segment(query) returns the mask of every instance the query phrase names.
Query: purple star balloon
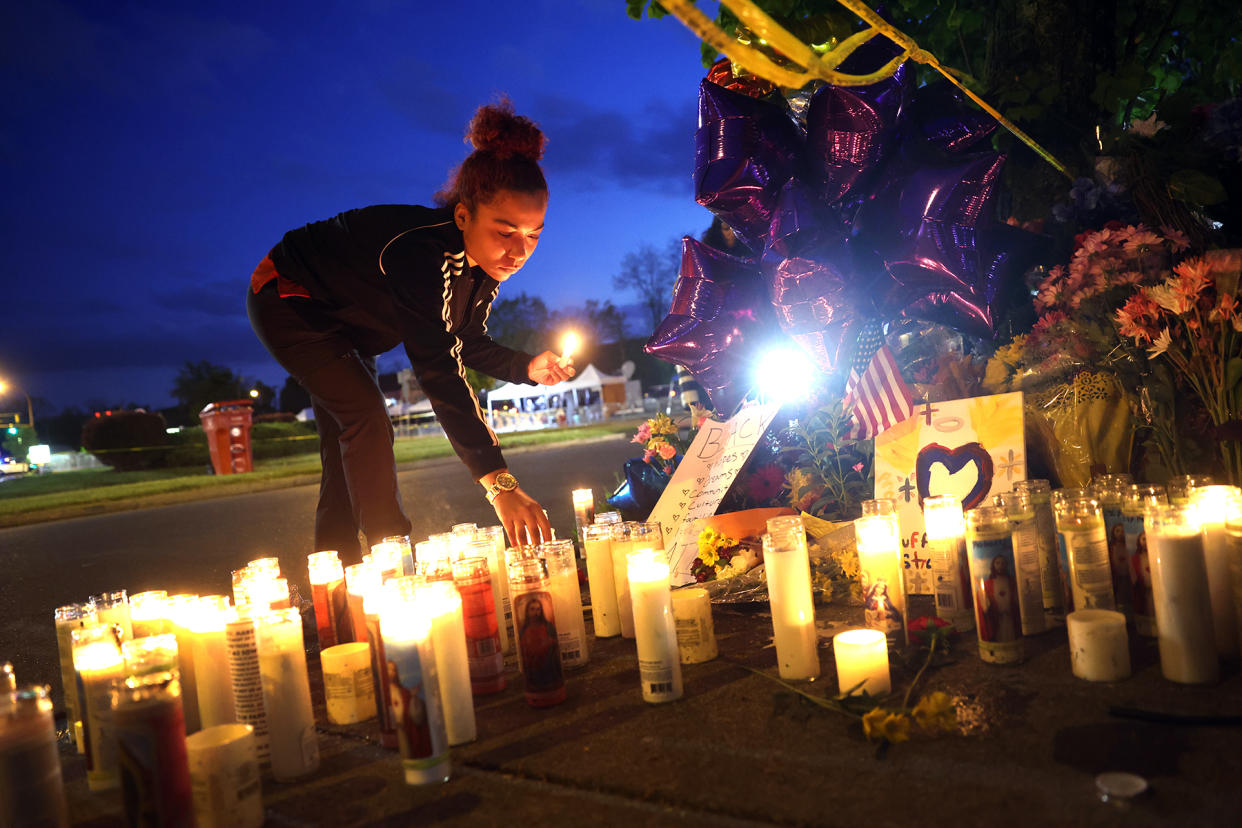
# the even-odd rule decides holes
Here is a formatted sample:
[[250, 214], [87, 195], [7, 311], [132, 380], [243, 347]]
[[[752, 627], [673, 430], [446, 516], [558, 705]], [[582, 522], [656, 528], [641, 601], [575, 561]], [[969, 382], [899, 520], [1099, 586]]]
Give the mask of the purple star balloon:
[[749, 390], [758, 358], [774, 335], [773, 310], [764, 284], [753, 262], [726, 254], [688, 237], [683, 239], [682, 263], [669, 315], [662, 321], [645, 346], [646, 352], [663, 360], [684, 366], [706, 390], [717, 412], [731, 414]]

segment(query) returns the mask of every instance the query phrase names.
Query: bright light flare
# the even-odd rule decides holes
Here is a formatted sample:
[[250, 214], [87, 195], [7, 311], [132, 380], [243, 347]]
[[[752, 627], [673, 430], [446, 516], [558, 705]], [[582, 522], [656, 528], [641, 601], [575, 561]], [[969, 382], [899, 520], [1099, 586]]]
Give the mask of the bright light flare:
[[782, 402], [796, 400], [806, 396], [814, 384], [813, 379], [817, 370], [805, 353], [799, 349], [790, 347], [780, 347], [767, 352], [760, 360], [757, 380], [760, 392], [767, 400]]
[[576, 332], [570, 331], [563, 336], [561, 346], [561, 353], [560, 362], [563, 365], [568, 363], [579, 346], [579, 338]]

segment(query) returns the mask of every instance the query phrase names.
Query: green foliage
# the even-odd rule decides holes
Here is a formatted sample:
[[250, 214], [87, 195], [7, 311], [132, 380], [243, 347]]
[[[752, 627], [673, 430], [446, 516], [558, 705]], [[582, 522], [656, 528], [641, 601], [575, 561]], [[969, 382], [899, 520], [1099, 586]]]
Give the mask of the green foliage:
[[26, 458], [30, 447], [39, 444], [39, 439], [34, 427], [27, 425], [12, 426], [17, 432], [11, 435], [7, 426], [0, 430], [0, 447], [6, 455], [10, 455], [20, 462], [27, 462]]
[[118, 411], [108, 416], [88, 419], [83, 427], [81, 442], [84, 449], [94, 455], [102, 462], [117, 469], [126, 471], [157, 468], [162, 465], [165, 452], [160, 449], [168, 443], [165, 420], [160, 414], [138, 410], [128, 411]]
[[489, 335], [497, 342], [508, 347], [527, 352], [537, 354], [547, 349], [549, 332], [549, 310], [542, 299], [522, 292], [515, 296], [494, 300], [489, 314], [487, 324]]
[[185, 363], [175, 378], [171, 396], [179, 401], [191, 418], [196, 418], [201, 410], [210, 403], [247, 398], [251, 384], [228, 368], [205, 361]]
[[851, 520], [861, 515], [861, 501], [872, 498], [874, 489], [873, 474], [874, 442], [850, 440], [847, 436], [851, 426], [850, 416], [839, 401], [820, 401], [809, 406], [805, 415], [788, 428], [789, 444], [782, 449], [782, 456], [792, 465], [788, 478], [791, 500], [794, 506], [815, 516], [835, 522]]

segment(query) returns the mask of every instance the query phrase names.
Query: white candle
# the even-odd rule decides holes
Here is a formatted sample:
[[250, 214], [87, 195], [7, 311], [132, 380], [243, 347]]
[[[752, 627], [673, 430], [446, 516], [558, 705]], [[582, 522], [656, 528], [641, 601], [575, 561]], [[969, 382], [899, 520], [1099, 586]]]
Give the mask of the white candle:
[[338, 644], [353, 642], [353, 627], [347, 623], [348, 613], [348, 600], [343, 568], [336, 551], [321, 551], [308, 554], [308, 579], [310, 585], [319, 646], [323, 650]]
[[415, 601], [424, 605], [424, 609], [431, 614], [431, 637], [449, 745], [460, 745], [474, 740], [477, 734], [461, 598], [453, 582], [437, 581], [419, 585], [415, 591]]
[[198, 671], [196, 675], [196, 689], [200, 726], [204, 728], [236, 721], [231, 677], [229, 667], [226, 627], [229, 622], [236, 619], [236, 613], [229, 605], [227, 596], [203, 596], [196, 604], [188, 619], [189, 637], [193, 653], [193, 660], [196, 665], [208, 665], [209, 669]]
[[582, 540], [584, 529], [594, 523], [594, 497], [592, 489], [576, 489], [571, 492], [573, 507], [575, 516], [576, 532], [578, 538]]
[[931, 561], [936, 615], [952, 623], [957, 630], [967, 631], [974, 629], [974, 612], [971, 598], [969, 564], [966, 547], [964, 512], [960, 501], [954, 494], [925, 497], [923, 505], [924, 522]]
[[1242, 635], [1242, 515], [1237, 515], [1230, 518], [1227, 522], [1227, 530], [1229, 538], [1228, 557], [1236, 620], [1238, 625], [1240, 635]]
[[162, 634], [168, 632], [167, 611], [167, 592], [163, 590], [152, 590], [138, 593], [130, 597], [130, 615], [134, 638], [138, 638]]
[[636, 643], [643, 700], [650, 703], [660, 703], [679, 699], [683, 694], [680, 660], [669, 583], [670, 571], [666, 556], [662, 551], [643, 549], [635, 552], [628, 557], [627, 572], [633, 609]]
[[506, 545], [503, 527], [499, 526], [480, 527], [476, 532], [476, 543], [487, 542], [490, 546], [486, 556], [488, 560], [489, 572], [492, 587], [494, 608], [496, 613], [498, 633], [502, 652], [507, 653], [514, 651], [510, 633], [512, 621], [508, 579], [507, 574]]
[[290, 781], [314, 772], [319, 767], [319, 752], [310, 693], [300, 614], [297, 609], [274, 610], [257, 617], [256, 643], [268, 721], [272, 775], [279, 781]]
[[450, 756], [439, 685], [434, 679], [435, 659], [430, 611], [415, 600], [416, 583], [412, 577], [399, 578], [385, 587], [380, 605], [382, 641], [385, 653], [386, 680], [390, 686], [391, 711], [395, 721], [406, 784], [412, 785], [446, 782], [450, 774]]
[[1111, 565], [1105, 524], [1099, 502], [1091, 498], [1061, 499], [1054, 503], [1055, 518], [1065, 553], [1068, 580], [1071, 590], [1073, 609], [1115, 609]]
[[1154, 600], [1158, 645], [1163, 676], [1180, 683], [1215, 683], [1219, 678], [1219, 660], [1215, 644], [1212, 614], [1202, 534], [1191, 506], [1150, 506], [1145, 517]]
[[381, 580], [387, 580], [394, 577], [398, 577], [404, 574], [403, 551], [402, 544], [396, 540], [385, 539], [370, 547], [370, 552], [373, 564], [379, 569]]
[[169, 596], [166, 606], [170, 626], [177, 642], [179, 673], [182, 691], [183, 712], [187, 734], [200, 730], [200, 719], [197, 696], [197, 673], [193, 655], [192, 638], [188, 624], [200, 596], [185, 594]]
[[906, 633], [906, 600], [901, 570], [901, 547], [898, 521], [895, 514], [872, 514], [857, 518], [854, 523], [864, 602], [864, 622], [867, 628], [882, 630], [893, 643], [904, 641]]
[[340, 725], [357, 723], [373, 718], [376, 714], [376, 706], [369, 645], [364, 642], [352, 642], [329, 647], [321, 651], [321, 657], [327, 717], [331, 723]]
[[122, 654], [111, 625], [97, 625], [73, 631], [73, 656], [78, 685], [87, 761], [87, 780], [90, 791], [100, 791], [118, 787], [119, 781], [116, 736], [111, 705], [111, 689], [113, 681], [124, 678], [124, 664]]
[[[72, 604], [55, 609], [54, 615], [65, 705], [68, 726], [71, 731], [75, 731], [75, 723], [80, 723], [82, 719], [81, 705], [77, 695], [77, 687], [73, 659], [72, 631], [96, 623], [96, 616], [93, 606], [88, 604]], [[77, 745], [79, 754], [84, 752], [84, 746], [79, 739]]]
[[1227, 657], [1236, 657], [1239, 653], [1239, 633], [1229, 566], [1229, 541], [1226, 525], [1227, 520], [1242, 513], [1242, 490], [1235, 486], [1211, 485], [1193, 489], [1190, 496], [1191, 507], [1195, 509], [1203, 534], [1205, 560], [1212, 613], [1214, 634], [1218, 654]]
[[249, 724], [225, 724], [187, 736], [186, 747], [193, 798], [195, 823], [198, 828], [260, 828], [265, 820], [255, 738]]
[[787, 679], [812, 679], [820, 674], [818, 639], [815, 623], [808, 554], [804, 529], [800, 516], [769, 519], [767, 532], [763, 537], [764, 562], [767, 575], [769, 598], [780, 677]]
[[557, 624], [558, 639], [563, 667], [570, 668], [585, 666], [589, 661], [589, 657], [577, 565], [572, 540], [552, 540], [539, 547], [545, 559], [549, 580], [549, 591], [552, 597], [554, 614]]
[[266, 711], [264, 707], [262, 676], [259, 665], [254, 618], [246, 614], [228, 622], [226, 629], [226, 638], [228, 653], [228, 664], [232, 687], [236, 722], [250, 726], [252, 730], [256, 756], [261, 768], [270, 766], [270, 743]]
[[128, 640], [134, 637], [128, 597], [125, 589], [92, 597], [96, 612], [98, 623], [102, 624], [117, 625], [122, 629], [122, 640]]
[[615, 582], [612, 555], [612, 533], [610, 525], [590, 525], [583, 528], [583, 542], [585, 553], [594, 633], [595, 637], [612, 637], [622, 634], [618, 601], [618, 593]]
[[69, 826], [52, 704], [46, 686], [17, 689], [4, 686], [0, 688], [0, 826]]
[[1131, 667], [1125, 616], [1120, 612], [1105, 610], [1079, 610], [1068, 614], [1066, 619], [1072, 671], [1075, 676], [1090, 681], [1117, 681], [1131, 676]]
[[401, 564], [401, 574], [406, 575], [411, 575], [415, 574], [415, 565], [413, 548], [409, 536], [405, 535], [386, 536], [380, 543], [394, 544], [397, 548]]
[[613, 570], [613, 576], [618, 612], [618, 619], [621, 635], [626, 638], [635, 638], [634, 620], [628, 576], [628, 556], [635, 548], [631, 535], [632, 523], [627, 522], [613, 525], [610, 546]]
[[718, 654], [712, 615], [710, 596], [704, 587], [684, 587], [672, 591], [672, 605], [681, 664], [691, 664], [705, 662], [715, 658]]
[[891, 682], [888, 655], [888, 643], [886, 635], [879, 630], [859, 629], [839, 633], [833, 637], [834, 660], [837, 668], [839, 692], [864, 692], [876, 696], [886, 696], [891, 690]]
[[379, 590], [381, 583], [379, 572], [369, 562], [365, 562], [345, 567], [348, 612], [353, 631], [353, 641], [369, 641], [363, 602], [363, 597], [371, 590]]

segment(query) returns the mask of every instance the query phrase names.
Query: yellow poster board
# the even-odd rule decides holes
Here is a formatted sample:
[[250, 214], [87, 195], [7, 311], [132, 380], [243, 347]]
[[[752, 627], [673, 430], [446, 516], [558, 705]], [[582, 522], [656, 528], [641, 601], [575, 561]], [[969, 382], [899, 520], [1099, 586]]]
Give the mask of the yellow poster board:
[[917, 405], [913, 415], [875, 438], [875, 497], [895, 499], [901, 529], [907, 593], [931, 594], [932, 581], [921, 508], [922, 499], [931, 495], [955, 494], [967, 509], [990, 504], [992, 495], [1006, 492], [1027, 475], [1024, 436], [1023, 394], [1017, 392]]

